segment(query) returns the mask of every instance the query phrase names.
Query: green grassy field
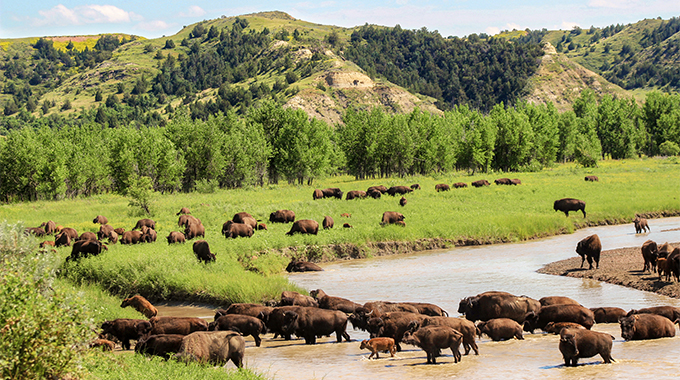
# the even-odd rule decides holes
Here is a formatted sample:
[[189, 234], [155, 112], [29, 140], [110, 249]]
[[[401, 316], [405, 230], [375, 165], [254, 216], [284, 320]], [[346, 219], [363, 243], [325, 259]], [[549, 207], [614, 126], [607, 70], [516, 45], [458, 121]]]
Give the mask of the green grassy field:
[[[358, 246], [363, 253], [370, 256], [369, 242], [392, 241], [412, 241], [431, 238], [488, 242], [509, 242], [574, 231], [579, 226], [630, 222], [636, 213], [677, 214], [680, 210], [680, 161], [673, 158], [605, 161], [596, 169], [584, 169], [568, 164], [534, 173], [482, 174], [450, 173], [437, 178], [397, 178], [357, 181], [347, 176], [334, 177], [315, 183], [315, 187], [286, 185], [234, 190], [220, 190], [212, 194], [190, 193], [156, 195], [152, 208], [159, 238], [156, 243], [128, 246], [111, 244], [108, 251], [99, 256], [63, 265], [61, 277], [81, 286], [95, 284], [105, 291], [122, 297], [138, 293], [156, 300], [191, 300], [215, 303], [258, 302], [277, 298], [281, 291], [295, 288], [281, 274], [290, 258], [281, 253], [287, 246], [328, 256], [322, 248], [327, 245], [349, 243]], [[99, 229], [91, 220], [98, 214], [105, 215], [113, 227], [132, 228], [141, 216], [129, 207], [127, 198], [111, 194], [81, 199], [0, 205], [0, 220], [32, 226], [51, 219], [60, 225], [74, 228], [80, 233]], [[216, 263], [203, 265], [194, 258], [191, 241], [183, 245], [168, 245], [164, 239], [172, 230], [178, 230], [176, 211], [186, 206], [206, 225], [206, 238], [217, 257]], [[339, 187], [344, 191], [363, 190], [372, 185], [408, 185], [418, 182], [423, 188], [406, 196], [408, 203], [403, 209], [398, 204], [399, 197], [345, 201], [333, 199], [312, 200], [312, 188]], [[298, 219], [313, 219], [320, 222], [326, 214], [335, 218], [336, 227], [315, 236], [285, 236], [291, 225], [268, 223], [269, 213], [278, 209], [294, 210]], [[246, 211], [267, 223], [269, 231], [257, 231], [252, 238], [224, 239], [220, 233], [222, 224], [239, 211]], [[573, 213], [567, 218], [552, 208], [555, 199], [570, 197], [585, 200], [588, 217]], [[433, 191], [436, 183], [470, 182], [484, 177], [492, 183], [490, 187], [456, 189], [440, 193]], [[406, 228], [379, 225], [383, 211], [399, 211], [405, 215]], [[505, 176], [522, 179], [521, 186], [495, 186], [492, 180]], [[601, 182], [584, 182], [583, 177], [591, 174], [599, 176]], [[57, 254], [63, 260], [70, 254], [70, 248], [59, 248]], [[340, 213], [351, 213], [351, 219], [340, 218]], [[352, 229], [341, 228], [344, 222], [351, 223]]]

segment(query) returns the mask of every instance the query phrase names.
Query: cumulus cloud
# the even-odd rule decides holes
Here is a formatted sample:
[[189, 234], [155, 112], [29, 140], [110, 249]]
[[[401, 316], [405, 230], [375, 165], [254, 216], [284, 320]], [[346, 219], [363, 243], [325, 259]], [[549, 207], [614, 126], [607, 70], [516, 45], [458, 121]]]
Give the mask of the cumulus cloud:
[[38, 11], [40, 18], [33, 18], [31, 22], [33, 26], [55, 26], [78, 25], [98, 23], [128, 23], [132, 20], [141, 20], [141, 16], [135, 14], [124, 10], [112, 5], [91, 5], [77, 6], [70, 9], [62, 4], [60, 4], [48, 10], [42, 10]]
[[501, 29], [497, 27], [488, 27], [485, 29], [485, 33], [488, 35], [492, 36], [496, 35], [500, 33]]
[[570, 30], [577, 26], [579, 27], [581, 26], [577, 23], [573, 22], [563, 21], [561, 24], [560, 29], [563, 30]]
[[171, 25], [161, 20], [155, 20], [151, 21], [146, 21], [138, 23], [136, 27], [139, 29], [151, 32], [163, 31], [168, 29], [172, 26]]
[[206, 14], [206, 11], [201, 8], [200, 6], [195, 5], [191, 6], [190, 6], [187, 12], [181, 12], [178, 14], [182, 17], [200, 17]]

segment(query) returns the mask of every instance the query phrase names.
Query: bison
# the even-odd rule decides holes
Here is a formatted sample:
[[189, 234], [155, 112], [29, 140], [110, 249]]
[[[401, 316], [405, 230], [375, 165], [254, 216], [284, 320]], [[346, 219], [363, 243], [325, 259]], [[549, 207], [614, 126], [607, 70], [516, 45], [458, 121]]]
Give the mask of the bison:
[[593, 261], [595, 261], [596, 267], [599, 270], [599, 262], [602, 246], [598, 235], [594, 234], [587, 237], [583, 239], [577, 244], [576, 251], [582, 258], [581, 267], [582, 268], [586, 258], [589, 264], [589, 269], [593, 269]]
[[371, 351], [371, 353], [368, 358], [370, 360], [374, 355], [376, 359], [379, 359], [378, 351], [388, 351], [391, 355], [392, 358], [396, 352], [396, 348], [395, 344], [394, 339], [386, 337], [379, 337], [377, 338], [373, 338], [369, 340], [363, 340], [360, 345], [360, 349], [367, 349]]
[[337, 199], [342, 199], [343, 193], [339, 188], [329, 188], [321, 190], [325, 199], [326, 198], [334, 197]]
[[652, 240], [648, 240], [643, 243], [641, 248], [641, 252], [644, 260], [643, 272], [649, 270], [653, 272], [656, 271], [656, 267], [658, 256], [658, 247], [656, 243]]
[[57, 228], [56, 223], [50, 220], [47, 222], [43, 222], [39, 227], [43, 228], [46, 234], [50, 235], [55, 233], [57, 232]]
[[231, 330], [236, 331], [245, 336], [249, 335], [253, 337], [258, 348], [261, 344], [260, 334], [264, 334], [267, 332], [265, 322], [253, 316], [238, 314], [228, 314], [226, 315], [222, 315], [213, 322], [209, 324], [208, 329], [210, 331], [224, 331]]
[[585, 202], [581, 200], [570, 198], [565, 198], [554, 201], [554, 211], [560, 211], [564, 212], [567, 217], [570, 211], [578, 211], [578, 210], [582, 211], [584, 218], [586, 217]]
[[190, 223], [186, 225], [184, 233], [186, 239], [190, 240], [197, 237], [205, 237], [205, 229], [203, 225], [199, 223], [193, 222], [195, 223]]
[[168, 244], [185, 243], [186, 241], [185, 235], [181, 232], [177, 231], [172, 231], [166, 238], [168, 242]]
[[334, 221], [331, 216], [324, 216], [324, 218], [322, 222], [323, 229], [332, 229], [334, 225]]
[[227, 238], [248, 237], [252, 237], [253, 233], [253, 229], [250, 225], [246, 224], [236, 223], [230, 220], [223, 224], [222, 230], [222, 234]]
[[405, 219], [405, 216], [398, 212], [388, 211], [383, 213], [381, 225], [394, 224]]
[[639, 233], [645, 232], [645, 233], [650, 231], [650, 229], [648, 225], [647, 219], [636, 216], [634, 220], [633, 221], [635, 227], [636, 233], [637, 234], [641, 234]]
[[436, 186], [435, 184], [435, 189], [437, 192], [444, 191], [449, 191], [450, 189], [449, 185], [447, 184], [437, 184]]
[[388, 190], [384, 185], [381, 185], [377, 186], [372, 186], [367, 189], [367, 193], [369, 193], [373, 191], [377, 191], [381, 193], [381, 194], [385, 194]]
[[626, 316], [629, 316], [637, 314], [653, 314], [661, 316], [666, 318], [673, 322], [680, 319], [680, 309], [672, 306], [657, 306], [655, 307], [643, 308], [638, 310], [634, 309], [628, 312]]
[[136, 353], [162, 357], [168, 359], [173, 354], [179, 352], [181, 345], [183, 341], [184, 335], [174, 334], [160, 334], [156, 335], [151, 335], [139, 340], [135, 347], [135, 351]]
[[568, 297], [560, 296], [549, 296], [539, 299], [539, 304], [540, 302], [541, 306], [546, 306], [558, 304], [569, 304], [580, 305], [580, 303]]
[[465, 351], [465, 355], [468, 355], [471, 349], [475, 352], [475, 356], [479, 354], [478, 347], [476, 343], [477, 328], [473, 322], [463, 318], [445, 317], [424, 317], [421, 322], [413, 321], [410, 324], [408, 329], [412, 332], [416, 330], [421, 326], [441, 325], [450, 327], [463, 334], [463, 344]]
[[589, 358], [599, 354], [605, 363], [611, 363], [612, 359], [611, 354], [612, 345], [614, 337], [609, 334], [587, 330], [565, 328], [560, 331], [559, 349], [563, 356], [566, 366], [576, 366], [579, 358]]
[[466, 188], [468, 185], [466, 183], [462, 182], [456, 182], [458, 183], [454, 183], [453, 186], [455, 188]]
[[175, 215], [190, 214], [191, 214], [190, 210], [188, 208], [184, 207], [182, 207], [178, 213]]
[[91, 255], [95, 256], [100, 254], [102, 250], [105, 246], [100, 242], [96, 240], [79, 240], [74, 243], [71, 254], [65, 261], [71, 261], [80, 259], [82, 257], [87, 257]]
[[208, 323], [201, 318], [187, 317], [160, 317], [156, 316], [148, 320], [151, 325], [150, 335], [165, 334], [171, 334], [188, 335], [197, 331], [207, 331], [208, 327]]
[[458, 363], [461, 359], [461, 355], [459, 351], [459, 347], [462, 341], [462, 334], [459, 332], [447, 326], [428, 326], [418, 329], [415, 333], [406, 332], [403, 338], [403, 342], [407, 344], [419, 347], [425, 351], [427, 356], [427, 364], [436, 364], [436, 356], [440, 353], [440, 349], [445, 348], [450, 348], [454, 358], [454, 363]]
[[599, 180], [600, 179], [596, 176], [592, 175], [588, 176], [585, 176], [585, 181], [588, 182], [598, 182]]
[[313, 193], [313, 200], [322, 199], [324, 197], [323, 192], [319, 189], [315, 189]]
[[155, 221], [154, 221], [150, 219], [146, 218], [144, 219], [138, 220], [138, 221], [133, 229], [133, 230], [137, 230], [140, 229], [145, 226], [147, 227], [155, 230]]
[[203, 363], [209, 363], [213, 365], [225, 365], [230, 359], [240, 369], [243, 364], [243, 359], [245, 351], [245, 341], [240, 334], [232, 331], [199, 331], [184, 337], [178, 353], [174, 357], [182, 361], [197, 361]]
[[298, 261], [293, 259], [286, 268], [286, 272], [296, 272], [319, 271], [323, 271], [323, 269], [319, 266], [317, 264], [305, 261]]
[[394, 339], [397, 346], [397, 351], [401, 351], [401, 347], [400, 343], [404, 335], [409, 329], [413, 327], [412, 322], [415, 321], [421, 324], [424, 319], [429, 317], [420, 314], [409, 312], [387, 312], [378, 317], [370, 318], [367, 324], [367, 330], [370, 334], [371, 338], [376, 337], [390, 337]]
[[62, 232], [56, 235], [55, 236], [55, 247], [68, 246], [72, 245], [71, 244], [71, 239], [68, 234]]
[[136, 310], [144, 315], [148, 318], [154, 317], [158, 314], [158, 310], [147, 300], [143, 297], [139, 295], [134, 296], [129, 298], [124, 299], [121, 305], [121, 308], [124, 308], [128, 306], [132, 306]]
[[569, 322], [550, 322], [544, 327], [544, 331], [548, 333], [556, 334], [560, 334], [560, 331], [565, 328], [576, 329], [584, 329], [586, 328], [577, 323]]
[[314, 307], [301, 307], [296, 311], [290, 311], [285, 313], [282, 326], [282, 332], [289, 334], [294, 334], [305, 339], [305, 344], [316, 344], [316, 336], [323, 336], [335, 333], [338, 343], [342, 342], [343, 337], [346, 341], [350, 341], [350, 337], [346, 331], [346, 327], [348, 319], [347, 315], [341, 311], [321, 309]]
[[483, 179], [482, 180], [478, 180], [471, 183], [472, 186], [477, 188], [485, 186], [490, 186], [490, 184], [487, 180]]
[[479, 331], [478, 335], [481, 337], [483, 333], [487, 335], [494, 341], [499, 341], [512, 339], [513, 337], [519, 340], [524, 340], [522, 326], [512, 319], [504, 318], [496, 318], [485, 322], [483, 321], [476, 324]]
[[318, 302], [312, 297], [300, 294], [300, 293], [292, 291], [284, 291], [281, 293], [280, 306], [293, 306], [318, 307]]
[[106, 224], [108, 223], [108, 219], [105, 217], [101, 215], [98, 215], [93, 219], [93, 223], [98, 224]]
[[417, 184], [413, 184], [409, 187], [413, 190], [420, 190], [421, 188], [421, 186], [420, 185], [416, 183]]
[[234, 303], [229, 306], [226, 310], [222, 309], [216, 310], [214, 320], [216, 320], [221, 316], [231, 314], [237, 314], [246, 315], [259, 318], [261, 315], [265, 317], [264, 320], [270, 314], [273, 309], [273, 307], [266, 306], [258, 304], [242, 303]]
[[285, 223], [294, 222], [295, 220], [295, 214], [293, 211], [289, 210], [278, 210], [276, 211], [271, 213], [269, 219], [270, 223]]
[[524, 330], [532, 333], [536, 329], [541, 329], [545, 331], [546, 325], [550, 322], [571, 322], [579, 324], [583, 326], [587, 329], [591, 328], [595, 322], [594, 318], [594, 314], [591, 310], [579, 305], [562, 304], [541, 307], [539, 311], [530, 311], [526, 316], [524, 326]]
[[148, 323], [147, 321], [139, 319], [117, 319], [110, 321], [106, 321], [101, 324], [102, 334], [109, 334], [121, 341], [123, 350], [127, 350], [130, 349], [130, 340], [139, 340], [142, 335], [140, 333], [137, 326], [142, 323]]
[[356, 303], [344, 298], [331, 296], [327, 295], [322, 289], [311, 290], [310, 294], [318, 303], [318, 307], [321, 308], [331, 310], [339, 310], [348, 314], [354, 313], [357, 309], [363, 305]]
[[594, 313], [595, 323], [618, 323], [619, 319], [626, 316], [626, 311], [618, 307], [599, 307], [595, 308], [589, 308]]
[[136, 244], [142, 242], [142, 232], [140, 231], [128, 231], [124, 232], [120, 240], [121, 244]]
[[319, 226], [317, 221], [306, 219], [302, 219], [304, 220], [299, 220], [294, 222], [290, 231], [285, 234], [288, 235], [292, 235], [297, 232], [304, 234], [312, 234], [317, 235]]
[[621, 335], [623, 339], [627, 341], [632, 340], [641, 340], [654, 339], [666, 337], [675, 337], [675, 328], [673, 323], [667, 318], [654, 314], [635, 314], [620, 319]]
[[528, 313], [533, 312], [537, 313], [541, 308], [539, 301], [525, 296], [518, 297], [509, 293], [496, 291], [489, 291], [475, 296], [462, 299], [459, 304], [458, 312], [464, 314], [466, 318], [474, 322], [478, 320], [485, 321], [497, 318], [508, 318], [514, 320], [519, 324], [523, 324]]
[[366, 198], [367, 194], [365, 191], [359, 191], [353, 190], [355, 191], [351, 191], [347, 192], [346, 196], [346, 200], [358, 199], [362, 199]]
[[497, 185], [513, 185], [512, 180], [508, 178], [498, 178], [500, 179], [497, 179], [493, 182]]
[[386, 193], [391, 196], [393, 196], [398, 195], [396, 194], [403, 195], [409, 193], [413, 191], [414, 190], [406, 186], [393, 186], [388, 189]]
[[213, 262], [216, 260], [216, 257], [210, 250], [208, 242], [204, 240], [200, 240], [193, 243], [193, 251], [199, 261], [206, 263]]

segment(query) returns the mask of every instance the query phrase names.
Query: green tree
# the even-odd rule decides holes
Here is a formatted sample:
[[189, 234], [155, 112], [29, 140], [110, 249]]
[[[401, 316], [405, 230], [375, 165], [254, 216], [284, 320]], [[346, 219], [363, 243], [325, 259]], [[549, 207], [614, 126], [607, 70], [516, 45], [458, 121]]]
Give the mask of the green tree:
[[525, 114], [514, 109], [505, 109], [502, 103], [493, 108], [489, 116], [491, 123], [497, 128], [497, 134], [495, 142], [493, 167], [498, 170], [509, 171], [509, 170], [516, 171], [529, 163], [534, 147], [534, 133], [532, 127], [529, 122], [529, 118]]

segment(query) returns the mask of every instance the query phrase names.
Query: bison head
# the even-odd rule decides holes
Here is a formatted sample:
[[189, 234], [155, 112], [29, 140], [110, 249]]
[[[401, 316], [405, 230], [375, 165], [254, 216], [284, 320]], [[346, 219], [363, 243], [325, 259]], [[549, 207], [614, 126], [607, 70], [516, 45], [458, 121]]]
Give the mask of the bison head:
[[370, 334], [371, 339], [372, 338], [381, 336], [383, 332], [385, 327], [385, 322], [381, 319], [383, 318], [372, 318], [368, 321], [367, 326], [367, 330]]
[[403, 336], [402, 341], [403, 343], [416, 346], [419, 346], [420, 344], [418, 337], [409, 331], [407, 331]]
[[621, 335], [624, 340], [631, 340], [635, 333], [636, 329], [635, 324], [638, 318], [635, 314], [630, 316], [620, 318], [619, 321], [621, 329]]
[[533, 333], [533, 332], [537, 327], [539, 317], [537, 313], [533, 311], [529, 311], [525, 316], [525, 320], [523, 324], [523, 330], [529, 332]]
[[407, 327], [407, 331], [414, 332], [420, 328], [420, 323], [416, 320], [414, 320], [409, 323]]
[[563, 329], [560, 333], [560, 342], [559, 346], [560, 350], [563, 354], [567, 354], [571, 357], [577, 357], [579, 354], [574, 334], [570, 333], [568, 329]]
[[150, 322], [146, 321], [140, 321], [135, 324], [135, 329], [139, 337], [145, 336], [151, 332], [152, 328], [152, 326]]
[[290, 334], [294, 333], [297, 327], [297, 323], [299, 316], [298, 314], [292, 311], [287, 311], [283, 313], [283, 319], [281, 329], [282, 332]]

